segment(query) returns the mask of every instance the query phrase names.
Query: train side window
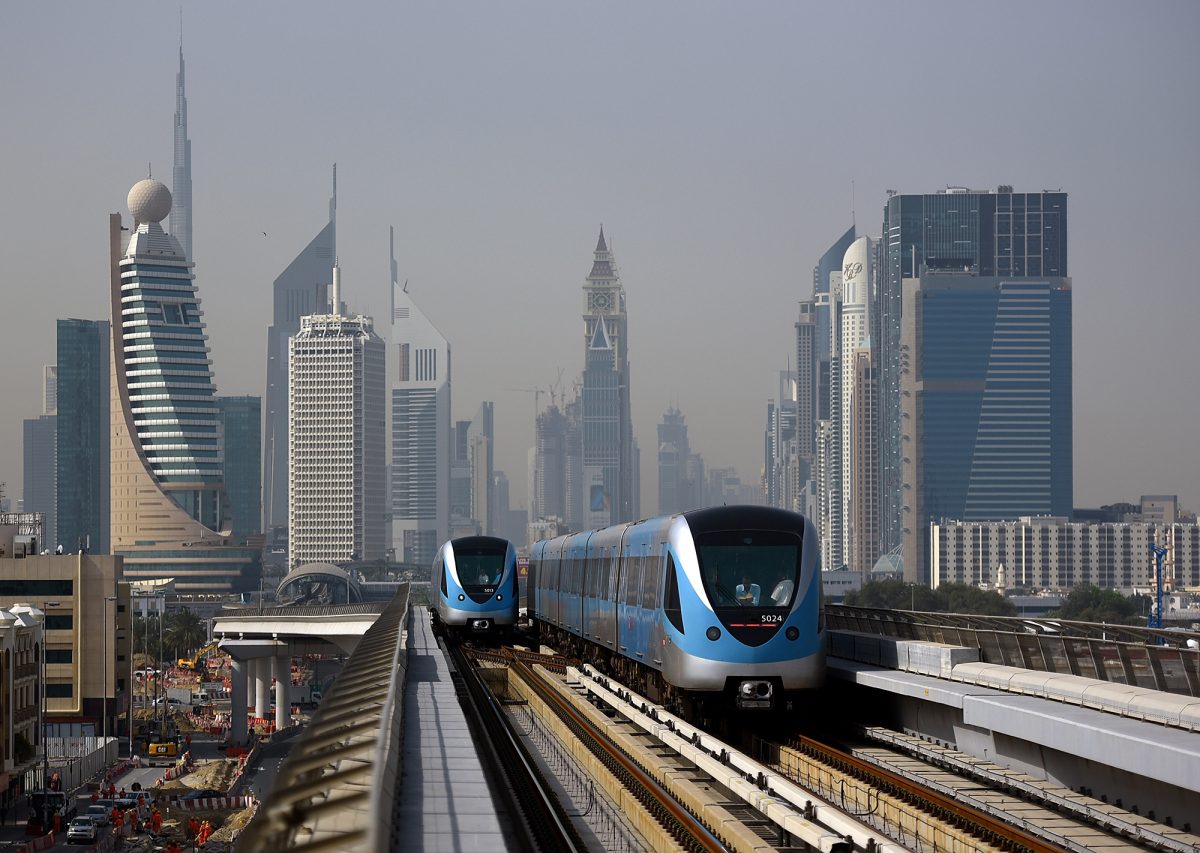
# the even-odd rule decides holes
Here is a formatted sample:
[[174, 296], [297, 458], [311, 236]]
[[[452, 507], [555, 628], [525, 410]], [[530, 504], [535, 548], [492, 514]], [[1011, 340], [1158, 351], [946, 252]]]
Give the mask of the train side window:
[[624, 595], [623, 600], [626, 605], [637, 606], [640, 593], [641, 571], [641, 558], [637, 556], [630, 556], [623, 561], [625, 569]]
[[641, 606], [646, 609], [653, 609], [657, 606], [658, 590], [660, 580], [661, 562], [659, 558], [646, 554], [641, 558], [644, 566], [641, 599]]

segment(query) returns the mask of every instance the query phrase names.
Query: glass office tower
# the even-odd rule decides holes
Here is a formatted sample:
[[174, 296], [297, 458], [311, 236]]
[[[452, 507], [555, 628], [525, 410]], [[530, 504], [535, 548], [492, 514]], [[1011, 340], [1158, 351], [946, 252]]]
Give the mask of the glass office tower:
[[57, 432], [57, 517], [58, 541], [68, 551], [88, 550], [95, 554], [110, 554], [109, 405], [110, 401], [109, 322], [77, 319], [58, 319], [57, 324], [58, 405]]
[[247, 537], [261, 533], [261, 443], [262, 435], [261, 398], [256, 396], [231, 396], [216, 398], [223, 426], [225, 468], [224, 473], [225, 488], [231, 507], [233, 540], [244, 543]]
[[1067, 267], [1067, 195], [1061, 192], [1016, 193], [1007, 185], [990, 192], [955, 187], [923, 196], [891, 196], [883, 217], [884, 265], [877, 305], [881, 382], [881, 522], [884, 551], [902, 545], [908, 582], [927, 581], [929, 522], [938, 518], [996, 519], [1069, 512], [1072, 505], [1072, 369], [1070, 365], [1070, 283]]

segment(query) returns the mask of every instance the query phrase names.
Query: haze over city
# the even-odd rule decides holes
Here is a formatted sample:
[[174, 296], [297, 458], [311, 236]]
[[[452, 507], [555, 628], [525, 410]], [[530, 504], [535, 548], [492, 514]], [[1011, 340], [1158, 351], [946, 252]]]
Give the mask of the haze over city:
[[[642, 507], [655, 508], [654, 426], [672, 403], [686, 415], [693, 446], [711, 466], [735, 466], [747, 482], [759, 477], [766, 401], [793, 352], [796, 303], [812, 294], [812, 265], [855, 218], [861, 233], [878, 236], [886, 190], [926, 194], [951, 185], [1069, 192], [1074, 345], [1075, 504], [1080, 507], [1173, 492], [1193, 511], [1200, 505], [1200, 454], [1195, 453], [1200, 297], [1190, 253], [1200, 219], [1196, 209], [1200, 7], [1178, 4], [1015, 3], [1000, 8], [957, 4], [605, 4], [602, 8], [541, 3], [461, 5], [190, 4], [182, 9], [193, 159], [195, 262], [220, 393], [262, 395], [272, 281], [326, 221], [332, 162], [339, 165], [339, 253], [346, 301], [384, 326], [389, 312], [388, 225], [395, 225], [399, 276], [454, 349], [453, 415], [468, 418], [482, 400], [496, 401], [497, 467], [510, 473], [515, 505], [525, 499], [525, 455], [533, 439], [534, 400], [516, 388], [570, 388], [581, 372], [581, 289], [602, 222], [628, 295], [633, 426], [642, 448]], [[107, 213], [125, 211], [125, 193], [148, 170], [169, 183], [180, 11], [176, 5], [10, 4], [0, 36], [3, 183], [9, 202], [0, 212], [0, 253], [6, 262], [0, 474], [11, 497], [20, 496], [20, 421], [39, 412], [41, 365], [54, 363], [56, 317], [107, 318]]]

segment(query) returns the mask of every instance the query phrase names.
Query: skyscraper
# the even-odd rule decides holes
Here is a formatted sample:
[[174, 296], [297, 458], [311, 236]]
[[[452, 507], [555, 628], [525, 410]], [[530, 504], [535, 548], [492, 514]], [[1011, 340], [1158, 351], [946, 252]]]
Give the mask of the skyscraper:
[[222, 396], [216, 398], [222, 424], [223, 446], [225, 465], [225, 486], [232, 510], [232, 538], [239, 543], [247, 542], [247, 538], [261, 533], [262, 514], [261, 497], [261, 461], [262, 411], [261, 398], [256, 396]]
[[[314, 314], [301, 318], [301, 330], [289, 340], [288, 440], [289, 468], [288, 568], [315, 561], [336, 562], [382, 559], [386, 548], [384, 463], [386, 458], [385, 371], [385, 344], [374, 331], [372, 318], [361, 315], [346, 316], [339, 309], [330, 314]], [[332, 271], [333, 306], [340, 306], [340, 271], [335, 262]]]
[[585, 362], [582, 393], [582, 433], [583, 475], [586, 490], [586, 526], [595, 527], [635, 519], [638, 507], [637, 461], [631, 422], [626, 300], [617, 269], [601, 228], [591, 271], [584, 284], [584, 328]]
[[471, 469], [471, 497], [472, 517], [478, 522], [482, 535], [494, 535], [497, 525], [494, 486], [494, 403], [484, 400], [468, 426], [468, 447]]
[[171, 193], [160, 181], [148, 179], [136, 183], [127, 197], [135, 228], [125, 245], [119, 213], [110, 216], [110, 291], [112, 347], [111, 454], [111, 541], [113, 553], [123, 556], [126, 579], [174, 578], [176, 590], [192, 592], [228, 592], [257, 584], [261, 552], [230, 545], [230, 509], [224, 488], [221, 431], [203, 315], [190, 263], [178, 241], [160, 227], [171, 208]]
[[470, 444], [470, 421], [455, 421], [451, 429], [450, 486], [449, 498], [450, 512], [450, 538], [464, 536], [479, 535], [480, 531], [472, 512], [472, 478]]
[[535, 416], [535, 443], [533, 461], [530, 521], [553, 518], [565, 521], [568, 511], [568, 420], [557, 405], [553, 404]]
[[263, 463], [263, 505], [267, 532], [285, 527], [288, 519], [287, 470], [288, 420], [288, 340], [300, 329], [300, 318], [307, 315], [321, 314], [329, 309], [328, 287], [336, 251], [336, 163], [333, 172], [333, 194], [330, 200], [328, 222], [273, 283], [273, 320], [268, 330]]
[[885, 546], [901, 544], [906, 580], [927, 581], [929, 522], [936, 519], [995, 520], [1042, 514], [1069, 515], [1071, 508], [1071, 286], [1067, 271], [1067, 198], [1061, 191], [1023, 194], [1001, 185], [995, 193], [954, 188], [932, 195], [890, 197], [885, 208], [885, 263], [879, 291], [882, 527]]
[[851, 356], [850, 403], [847, 413], [849, 428], [847, 440], [850, 452], [843, 468], [849, 479], [849, 499], [845, 519], [849, 542], [843, 553], [850, 569], [865, 573], [872, 569], [879, 554], [879, 469], [878, 446], [878, 390], [874, 350], [868, 345], [854, 351]]
[[192, 235], [192, 189], [191, 166], [191, 143], [187, 129], [187, 103], [185, 91], [185, 67], [181, 40], [179, 52], [179, 68], [176, 80], [176, 108], [174, 120], [173, 197], [174, 202], [170, 215], [169, 224], [170, 232], [179, 242], [186, 258], [194, 259]]
[[816, 304], [814, 300], [800, 302], [798, 320], [795, 325], [796, 341], [796, 364], [797, 446], [798, 453], [811, 464], [815, 448], [816, 428], [820, 407], [817, 399], [819, 380], [818, 340], [816, 318]]
[[704, 469], [702, 459], [691, 451], [685, 416], [676, 407], [670, 407], [664, 414], [662, 422], [658, 426], [659, 514], [668, 514], [693, 510], [703, 506]]
[[75, 319], [58, 319], [57, 324], [58, 409], [57, 428], [57, 515], [58, 540], [66, 550], [74, 552], [85, 548], [96, 554], [110, 554], [110, 338], [110, 322]]
[[392, 545], [399, 560], [431, 565], [437, 548], [449, 535], [450, 520], [449, 503], [450, 454], [451, 354], [449, 343], [417, 306], [405, 285], [392, 281], [391, 360], [399, 367], [389, 395], [392, 415]]
[[[834, 324], [832, 320], [830, 294], [840, 288], [842, 262], [846, 251], [856, 238], [856, 225], [851, 225], [823, 254], [813, 270], [813, 308], [815, 327], [817, 402], [816, 420], [829, 419], [831, 347]], [[814, 423], [814, 441], [817, 427]]]
[[57, 415], [58, 373], [57, 365], [44, 365], [43, 370], [43, 415]]
[[[837, 401], [831, 400], [831, 409], [837, 408], [835, 423], [840, 434], [836, 442], [836, 451], [840, 456], [839, 465], [841, 510], [834, 515], [833, 535], [841, 537], [841, 559], [856, 570], [869, 570], [874, 561], [874, 554], [865, 568], [853, 565], [852, 557], [861, 535], [878, 535], [855, 529], [855, 519], [863, 520], [870, 530], [876, 530], [877, 525], [862, 518], [859, 504], [867, 498], [868, 492], [860, 491], [874, 484], [877, 475], [872, 474], [869, 480], [862, 480], [860, 453], [876, 456], [870, 444], [875, 440], [856, 431], [856, 416], [874, 425], [874, 419], [855, 398], [856, 388], [874, 404], [873, 389], [864, 383], [871, 380], [871, 332], [870, 304], [876, 273], [877, 242], [864, 235], [853, 242], [844, 256], [840, 299], [837, 306], [839, 329], [836, 354], [833, 360], [839, 367], [839, 381], [830, 387], [837, 392]], [[878, 550], [878, 542], [863, 542], [862, 553]], [[864, 351], [867, 355], [866, 364], [859, 357]]]
[[39, 549], [54, 548], [58, 542], [56, 522], [56, 415], [45, 414], [23, 421], [23, 498], [25, 512], [40, 512], [45, 514], [42, 533], [44, 544], [39, 544]]

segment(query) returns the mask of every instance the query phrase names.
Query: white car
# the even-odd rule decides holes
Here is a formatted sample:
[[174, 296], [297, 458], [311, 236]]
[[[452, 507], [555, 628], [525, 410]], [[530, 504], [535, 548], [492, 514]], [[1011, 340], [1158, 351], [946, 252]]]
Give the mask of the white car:
[[97, 836], [97, 828], [95, 822], [88, 817], [79, 817], [72, 820], [68, 827], [67, 834], [67, 840], [69, 844], [80, 843], [95, 843]]
[[110, 809], [103, 805], [93, 804], [87, 810], [83, 816], [91, 819], [98, 826], [108, 826], [110, 822]]

